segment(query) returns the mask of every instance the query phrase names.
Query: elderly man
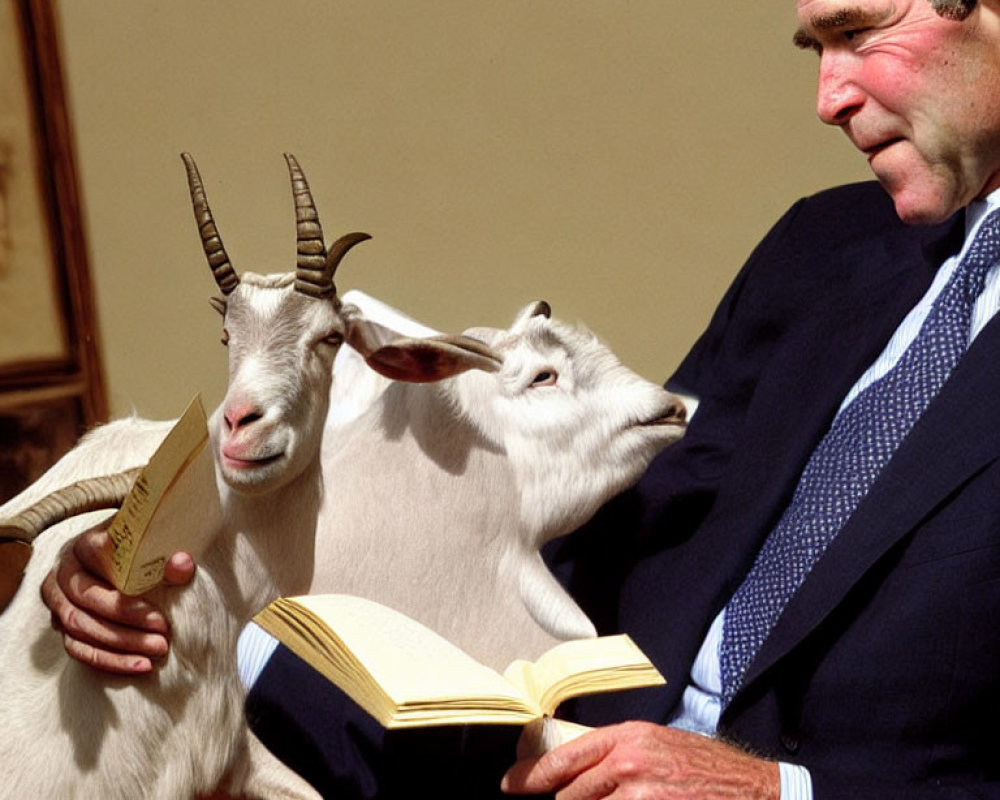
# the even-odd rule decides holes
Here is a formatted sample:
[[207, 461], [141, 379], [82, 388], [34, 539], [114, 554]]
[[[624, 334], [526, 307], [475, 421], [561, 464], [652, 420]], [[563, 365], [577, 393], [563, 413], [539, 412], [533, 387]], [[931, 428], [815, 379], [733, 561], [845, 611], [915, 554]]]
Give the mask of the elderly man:
[[[1000, 295], [1000, 0], [797, 0], [799, 26], [794, 42], [819, 54], [818, 112], [823, 122], [840, 127], [866, 156], [879, 182], [843, 187], [799, 202], [780, 220], [746, 263], [705, 333], [667, 385], [697, 395], [701, 402], [684, 441], [660, 455], [636, 489], [612, 504], [553, 556], [573, 590], [603, 630], [627, 630], [667, 676], [667, 687], [582, 700], [574, 710], [580, 720], [601, 727], [540, 757], [521, 760], [506, 773], [502, 788], [509, 793], [555, 792], [558, 798], [888, 798], [999, 797], [1000, 617], [1000, 329], [994, 319]], [[44, 589], [73, 653], [124, 671], [142, 671], [166, 646], [161, 619], [145, 606], [110, 608], [121, 600], [68, 564]], [[136, 632], [102, 622], [100, 615], [128, 622], [152, 613]], [[96, 537], [82, 538], [76, 552], [87, 563]]]

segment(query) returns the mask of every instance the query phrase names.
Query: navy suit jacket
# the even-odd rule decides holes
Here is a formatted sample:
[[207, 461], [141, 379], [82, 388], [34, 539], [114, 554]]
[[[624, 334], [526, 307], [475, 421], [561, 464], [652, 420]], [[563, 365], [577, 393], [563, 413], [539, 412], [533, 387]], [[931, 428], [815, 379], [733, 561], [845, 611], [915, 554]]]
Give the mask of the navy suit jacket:
[[[869, 182], [832, 190], [799, 202], [779, 221], [744, 266], [705, 332], [667, 385], [697, 395], [702, 401], [685, 438], [658, 457], [637, 486], [601, 510], [593, 522], [552, 549], [550, 561], [603, 632], [628, 631], [669, 680], [666, 687], [586, 698], [567, 710], [591, 725], [634, 718], [664, 722], [673, 714], [708, 626], [736, 589], [790, 497], [802, 469], [848, 391], [926, 290], [938, 266], [962, 245], [962, 215], [934, 227], [904, 227], [879, 185]], [[763, 754], [809, 767], [817, 798], [1000, 797], [1000, 737], [995, 726], [1000, 704], [1000, 328], [996, 320], [985, 328], [782, 615], [720, 723], [720, 733]], [[377, 787], [387, 748], [384, 734], [370, 729], [294, 765], [324, 776], [352, 772], [367, 758], [357, 796], [391, 796]], [[419, 761], [445, 780], [452, 769], [466, 796], [489, 796], [511, 755], [506, 743], [495, 768], [486, 765], [481, 732], [441, 734], [466, 755], [464, 760]], [[247, 704], [262, 722], [256, 729], [270, 745], [281, 737], [283, 693], [300, 691], [300, 678], [266, 679]], [[339, 732], [357, 725], [342, 697], [332, 714], [314, 706], [292, 725], [300, 736], [322, 717]], [[457, 764], [469, 764], [484, 782], [478, 787]], [[268, 671], [286, 668], [294, 659], [283, 653]], [[445, 752], [430, 736], [428, 753]], [[420, 749], [408, 743], [398, 749], [412, 756]]]

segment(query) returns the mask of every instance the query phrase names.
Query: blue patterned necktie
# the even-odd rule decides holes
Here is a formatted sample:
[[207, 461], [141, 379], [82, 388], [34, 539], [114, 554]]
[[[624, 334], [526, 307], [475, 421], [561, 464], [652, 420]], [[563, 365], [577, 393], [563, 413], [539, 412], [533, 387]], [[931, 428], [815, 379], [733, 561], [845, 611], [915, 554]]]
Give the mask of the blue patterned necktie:
[[933, 304], [917, 336], [890, 371], [859, 394], [837, 417], [810, 457], [788, 507], [759, 552], [751, 570], [726, 607], [720, 653], [724, 707], [729, 703], [741, 684], [748, 667], [788, 602], [833, 538], [844, 525], [896, 449], [933, 398], [967, 348], [973, 305], [983, 288], [988, 269], [1000, 259], [1000, 209], [985, 219], [965, 256]]

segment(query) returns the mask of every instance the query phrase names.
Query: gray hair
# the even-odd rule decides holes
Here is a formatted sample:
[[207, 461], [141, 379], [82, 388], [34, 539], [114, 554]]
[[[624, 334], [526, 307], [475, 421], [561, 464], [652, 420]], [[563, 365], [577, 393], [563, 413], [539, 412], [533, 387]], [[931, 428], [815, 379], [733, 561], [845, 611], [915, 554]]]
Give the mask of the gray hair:
[[942, 17], [955, 20], [963, 20], [973, 11], [977, 4], [978, 0], [929, 0], [935, 11]]

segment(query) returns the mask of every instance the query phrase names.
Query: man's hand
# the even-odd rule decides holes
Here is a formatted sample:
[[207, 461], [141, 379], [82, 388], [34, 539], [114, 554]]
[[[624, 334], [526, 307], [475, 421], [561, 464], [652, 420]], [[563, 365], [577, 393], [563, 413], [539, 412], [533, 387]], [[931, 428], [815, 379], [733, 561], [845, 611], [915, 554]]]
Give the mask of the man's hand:
[[779, 800], [780, 781], [777, 763], [755, 758], [725, 743], [696, 734], [644, 722], [628, 722], [620, 725], [596, 729], [539, 757], [518, 761], [503, 778], [502, 790], [514, 794], [555, 792], [557, 800], [588, 800], [608, 797], [621, 798], [634, 797], [686, 800]]
[[[121, 674], [144, 674], [153, 670], [153, 660], [167, 654], [169, 629], [166, 619], [158, 609], [140, 597], [129, 597], [119, 592], [108, 580], [111, 546], [105, 525], [87, 531], [77, 537], [63, 552], [59, 562], [47, 575], [41, 586], [42, 599], [51, 612], [53, 627], [62, 632], [66, 651], [71, 657], [104, 671]], [[188, 584], [194, 573], [195, 565], [187, 553], [175, 553], [167, 563], [164, 582], [175, 585]]]

